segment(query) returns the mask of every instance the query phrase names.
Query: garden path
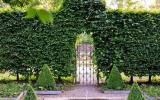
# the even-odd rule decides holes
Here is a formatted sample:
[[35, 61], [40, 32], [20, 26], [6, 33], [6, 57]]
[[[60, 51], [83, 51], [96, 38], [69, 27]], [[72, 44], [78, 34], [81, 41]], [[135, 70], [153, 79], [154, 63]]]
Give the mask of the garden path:
[[54, 96], [56, 95], [47, 95], [39, 96], [39, 100], [127, 100], [127, 95], [125, 94], [107, 94], [101, 93], [103, 92], [99, 90], [101, 89], [96, 86], [87, 86], [83, 85], [79, 86], [81, 85], [74, 87], [72, 90], [66, 91], [62, 94], [57, 96], [58, 95]]

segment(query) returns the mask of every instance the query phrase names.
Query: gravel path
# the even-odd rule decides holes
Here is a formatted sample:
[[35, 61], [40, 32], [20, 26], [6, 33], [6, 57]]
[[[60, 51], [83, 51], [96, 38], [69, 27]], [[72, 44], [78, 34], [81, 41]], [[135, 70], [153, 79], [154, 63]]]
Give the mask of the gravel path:
[[100, 91], [100, 89], [95, 86], [76, 86], [75, 88], [69, 91], [65, 91], [63, 94], [59, 95], [47, 95], [39, 96], [39, 100], [127, 100], [127, 95], [125, 94], [105, 94]]

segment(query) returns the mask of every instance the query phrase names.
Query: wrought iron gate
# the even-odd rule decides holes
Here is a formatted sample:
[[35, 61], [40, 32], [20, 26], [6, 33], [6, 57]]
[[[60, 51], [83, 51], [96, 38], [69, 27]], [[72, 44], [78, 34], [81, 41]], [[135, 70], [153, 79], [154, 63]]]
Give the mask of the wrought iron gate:
[[93, 58], [94, 46], [92, 44], [84, 43], [82, 44], [78, 44], [76, 47], [76, 83], [80, 84], [81, 85], [96, 85], [97, 83], [97, 76], [96, 67], [93, 62]]

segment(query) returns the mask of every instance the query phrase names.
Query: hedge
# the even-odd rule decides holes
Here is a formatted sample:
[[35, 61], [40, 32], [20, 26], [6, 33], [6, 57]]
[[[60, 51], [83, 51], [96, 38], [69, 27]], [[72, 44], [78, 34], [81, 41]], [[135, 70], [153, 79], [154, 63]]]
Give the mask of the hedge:
[[[18, 75], [20, 74], [28, 76], [31, 74], [38, 74], [43, 64], [47, 64], [51, 66], [52, 70], [57, 77], [73, 75], [74, 74], [75, 64], [75, 47], [76, 37], [78, 33], [81, 33], [81, 30], [79, 30], [82, 25], [80, 24], [81, 19], [79, 18], [80, 13], [76, 13], [74, 12], [78, 9], [76, 5], [72, 5], [72, 3], [77, 4], [78, 4], [76, 0], [71, 2], [70, 0], [66, 0], [63, 6], [62, 10], [56, 13], [53, 13], [54, 20], [52, 24], [44, 24], [39, 21], [40, 20], [34, 19], [26, 19], [23, 17], [27, 14], [20, 12], [8, 12], [0, 13], [0, 21], [1, 25], [0, 30], [0, 65], [1, 71], [3, 70], [10, 71]], [[80, 19], [80, 20], [77, 21], [77, 19]]]
[[140, 75], [138, 76], [147, 75], [152, 75], [159, 74], [160, 56], [160, 43], [159, 33], [160, 29], [159, 25], [160, 21], [160, 13], [140, 12], [110, 11], [106, 11], [104, 5], [96, 0], [98, 2], [93, 2], [89, 0], [65, 0], [63, 7], [59, 12], [53, 14], [54, 20], [52, 24], [42, 24], [39, 20], [35, 19], [28, 20], [24, 18], [25, 13], [19, 12], [10, 12], [0, 13], [0, 25], [1, 23], [0, 32], [0, 66], [2, 70], [8, 70], [14, 73], [27, 75], [34, 72], [39, 73], [40, 68], [43, 64], [47, 64], [52, 67], [54, 74], [58, 76], [66, 76], [70, 75], [74, 73], [75, 59], [75, 48], [76, 36], [84, 31], [88, 33], [93, 32], [93, 37], [96, 57], [98, 69], [103, 72], [108, 75], [114, 63], [117, 66], [119, 70], [125, 72], [125, 74], [133, 76], [134, 75]]
[[106, 85], [108, 89], [112, 89], [119, 90], [123, 89], [124, 87], [125, 86], [120, 73], [117, 67], [115, 66], [113, 66], [108, 79], [107, 80], [105, 84]]
[[39, 75], [38, 79], [36, 83], [37, 87], [43, 89], [52, 90], [56, 88], [56, 85], [53, 75], [50, 70], [48, 65], [46, 64], [44, 64]]
[[121, 71], [125, 72], [125, 74], [133, 76], [134, 75], [144, 76], [147, 75], [152, 76], [150, 75], [160, 74], [159, 68], [160, 64], [160, 40], [159, 36], [160, 36], [159, 32], [160, 30], [159, 26], [160, 20], [160, 15], [159, 13], [139, 12], [126, 12], [120, 11], [116, 10], [118, 11], [105, 11], [107, 12], [102, 11], [100, 14], [95, 16], [99, 18], [99, 21], [91, 23], [93, 28], [94, 29], [98, 29], [100, 30], [93, 30], [93, 36], [96, 52], [95, 50], [97, 61], [98, 66], [101, 71], [103, 71], [107, 76], [113, 65], [114, 63], [120, 70]]

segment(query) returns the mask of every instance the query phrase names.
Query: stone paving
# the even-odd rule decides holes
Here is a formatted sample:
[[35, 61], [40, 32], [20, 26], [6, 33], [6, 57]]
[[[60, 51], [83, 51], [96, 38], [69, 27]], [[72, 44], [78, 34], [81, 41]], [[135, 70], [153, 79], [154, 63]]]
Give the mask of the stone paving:
[[77, 86], [73, 89], [68, 91], [66, 91], [62, 94], [60, 95], [47, 95], [39, 96], [39, 100], [127, 100], [127, 96], [129, 95], [125, 94], [106, 94], [102, 93], [98, 87], [94, 86], [84, 86], [80, 85], [82, 86]]

